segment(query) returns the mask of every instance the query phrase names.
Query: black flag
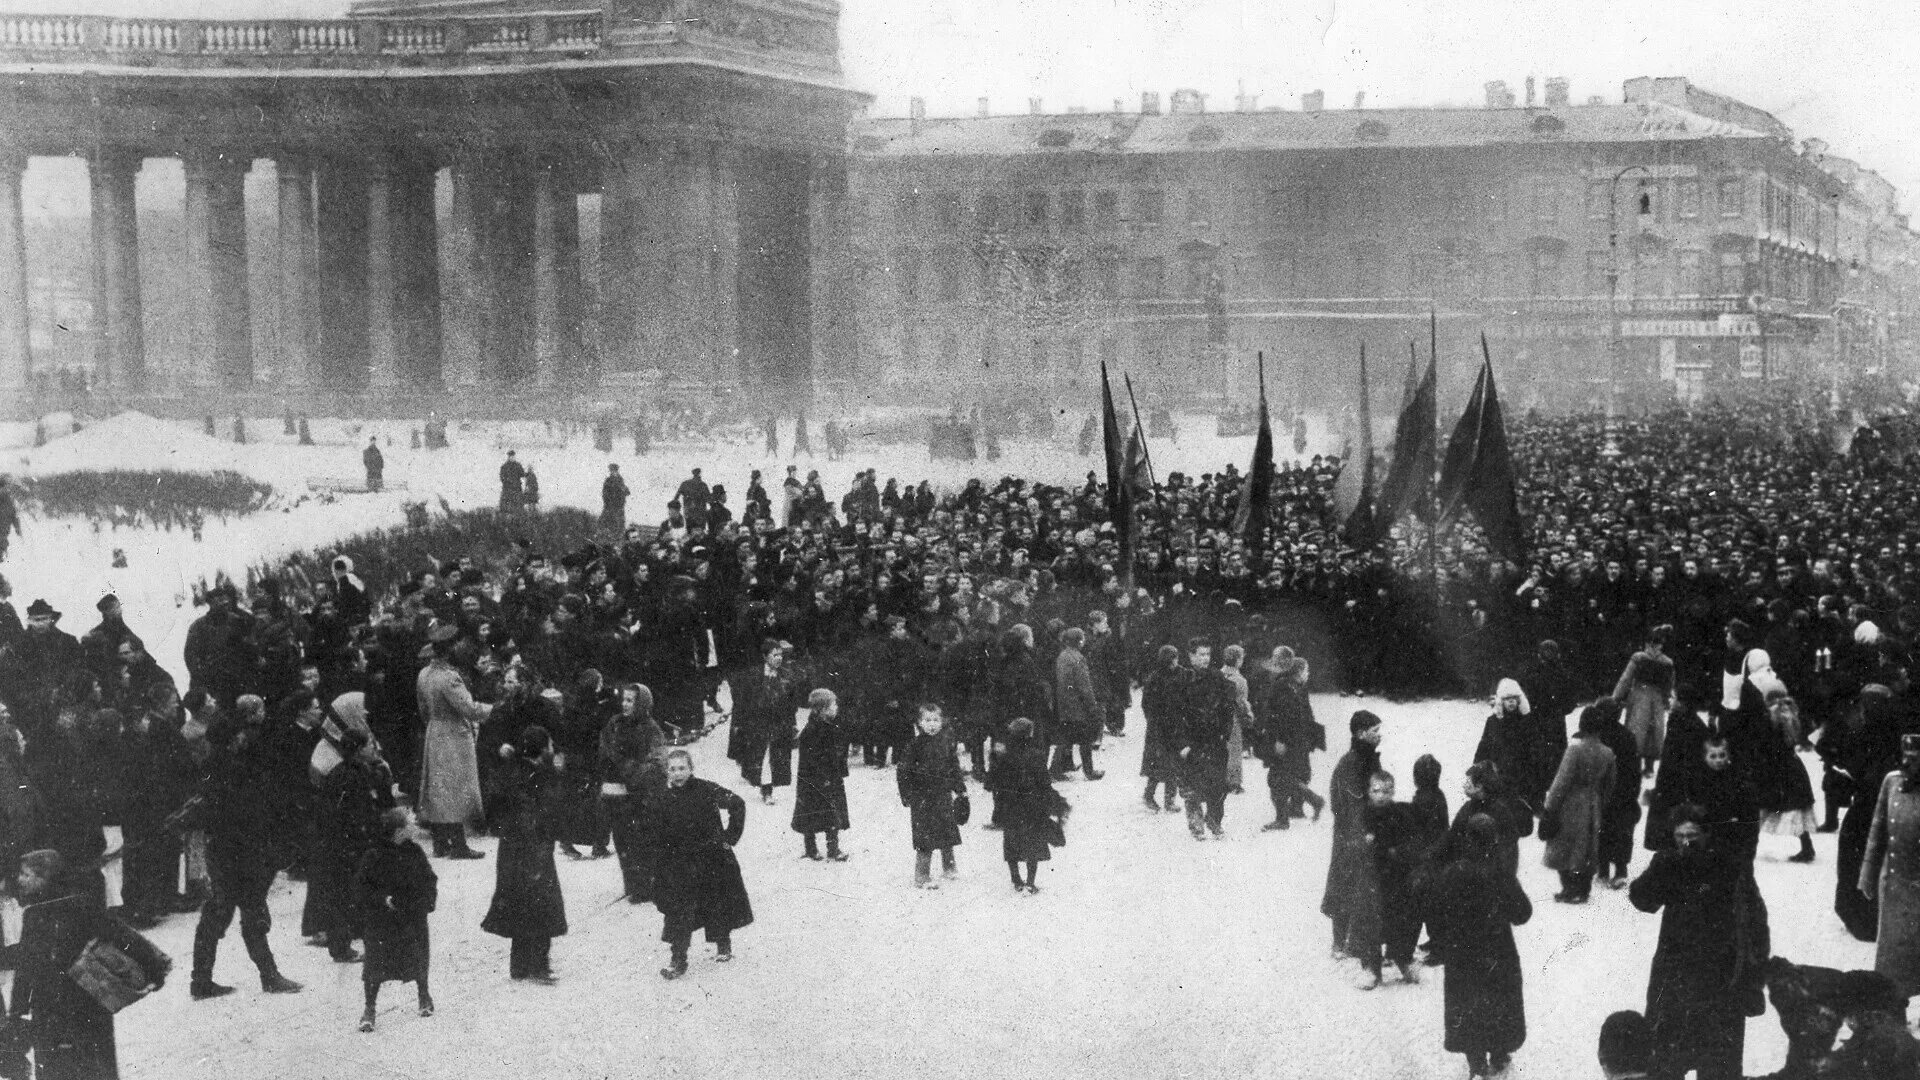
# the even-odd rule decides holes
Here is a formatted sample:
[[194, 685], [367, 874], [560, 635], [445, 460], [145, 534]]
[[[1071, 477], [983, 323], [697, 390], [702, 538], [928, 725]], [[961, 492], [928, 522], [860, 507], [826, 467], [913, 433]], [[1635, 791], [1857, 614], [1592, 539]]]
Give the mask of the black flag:
[[1524, 533], [1517, 506], [1516, 485], [1487, 344], [1482, 336], [1483, 363], [1469, 403], [1449, 441], [1439, 484], [1439, 498], [1442, 522], [1455, 520], [1463, 510], [1471, 512], [1487, 537], [1490, 548], [1502, 557], [1519, 560], [1524, 554]]

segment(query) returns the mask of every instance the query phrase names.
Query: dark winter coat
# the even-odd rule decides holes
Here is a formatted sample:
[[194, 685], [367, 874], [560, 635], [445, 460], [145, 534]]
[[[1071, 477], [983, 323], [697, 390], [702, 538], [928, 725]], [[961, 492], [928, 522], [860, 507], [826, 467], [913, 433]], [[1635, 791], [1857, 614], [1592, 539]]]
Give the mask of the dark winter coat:
[[1642, 815], [1640, 803], [1641, 775], [1638, 743], [1634, 734], [1617, 721], [1603, 731], [1599, 741], [1615, 754], [1615, 780], [1603, 808], [1600, 838], [1600, 857], [1603, 862], [1624, 865], [1632, 859], [1634, 829]]
[[395, 805], [392, 775], [383, 763], [368, 765], [354, 758], [341, 763], [326, 778], [319, 796], [319, 859], [311, 866], [301, 930], [310, 935], [329, 931], [338, 915], [355, 913], [353, 897], [354, 876], [366, 852], [380, 842], [380, 819], [383, 812]]
[[1517, 713], [1497, 712], [1487, 718], [1474, 754], [1474, 762], [1489, 761], [1494, 763], [1507, 792], [1524, 803], [1529, 813], [1537, 812], [1546, 785], [1543, 781], [1535, 792], [1536, 761], [1541, 757], [1544, 743], [1541, 726], [1534, 716]]
[[1098, 700], [1091, 670], [1087, 658], [1080, 650], [1069, 647], [1062, 649], [1054, 664], [1054, 701], [1058, 720], [1053, 739], [1055, 743], [1091, 743], [1097, 739], [1103, 727], [1104, 717]]
[[437, 877], [423, 851], [411, 840], [395, 843], [388, 839], [379, 841], [363, 855], [354, 877], [354, 894], [366, 945], [362, 979], [371, 985], [389, 981], [416, 982], [427, 978], [430, 957], [428, 917], [437, 907]]
[[1044, 746], [1035, 739], [1015, 739], [1010, 741], [1004, 754], [995, 766], [995, 789], [1000, 820], [1003, 827], [1003, 858], [1010, 862], [1046, 861], [1050, 859], [1051, 841], [1064, 813], [1065, 801], [1052, 787]]
[[661, 789], [649, 816], [654, 830], [651, 839], [657, 850], [655, 904], [666, 918], [661, 940], [668, 941], [703, 928], [711, 938], [751, 924], [754, 916], [733, 848], [744, 832], [746, 807], [741, 797], [713, 782], [694, 776], [680, 786]]
[[1759, 835], [1759, 799], [1752, 783], [1734, 766], [1718, 771], [1705, 768], [1688, 776], [1686, 784], [1679, 792], [1674, 806], [1690, 803], [1700, 806], [1704, 812], [1704, 825], [1719, 850], [1738, 855], [1751, 863], [1755, 856]]
[[[95, 891], [84, 887], [80, 892], [24, 906], [20, 942], [9, 950], [14, 962], [13, 996], [8, 1015], [15, 1020], [30, 1016], [26, 1030], [33, 1048], [71, 1047], [63, 1075], [108, 1080], [118, 1077], [113, 1014], [65, 974], [93, 938], [109, 939], [149, 971], [158, 971], [165, 957], [146, 940], [106, 914]], [[43, 1064], [41, 1076], [51, 1074]]]
[[1365, 910], [1369, 903], [1377, 905], [1373, 861], [1366, 820], [1367, 793], [1372, 773], [1379, 768], [1378, 749], [1356, 741], [1336, 765], [1330, 781], [1329, 805], [1333, 816], [1334, 830], [1329, 867], [1320, 912], [1331, 919], [1345, 919]]
[[1586, 872], [1594, 870], [1599, 860], [1599, 843], [1604, 814], [1616, 776], [1615, 754], [1596, 738], [1581, 738], [1566, 749], [1559, 771], [1544, 799], [1543, 814], [1558, 815], [1558, 832], [1547, 844], [1544, 863], [1549, 869], [1566, 872]]
[[958, 762], [956, 743], [945, 728], [933, 735], [917, 732], [905, 748], [897, 764], [897, 781], [902, 804], [910, 809], [912, 840], [915, 851], [926, 852], [956, 846], [962, 842], [960, 831], [954, 820], [954, 796], [966, 793], [965, 779]]
[[[1311, 779], [1310, 752], [1326, 749], [1324, 730], [1314, 717], [1310, 700], [1303, 687], [1290, 678], [1269, 681], [1255, 706], [1256, 733], [1251, 737], [1253, 752], [1271, 769], [1278, 769], [1284, 776], [1301, 784], [1309, 783]], [[1286, 753], [1275, 755], [1274, 742], [1285, 744]]]
[[792, 830], [805, 834], [849, 829], [850, 825], [844, 781], [847, 774], [847, 738], [836, 721], [819, 715], [812, 715], [797, 739], [798, 760]]
[[1178, 667], [1154, 669], [1144, 682], [1141, 697], [1141, 706], [1146, 725], [1142, 757], [1141, 776], [1155, 782], [1177, 780], [1180, 771], [1179, 750], [1182, 744], [1182, 689], [1183, 669]]
[[504, 764], [496, 818], [502, 835], [497, 855], [495, 892], [481, 928], [488, 933], [510, 938], [549, 938], [565, 935], [569, 929], [554, 857], [555, 839], [548, 819], [552, 766], [515, 757]]
[[1438, 948], [1445, 952], [1443, 1013], [1446, 1051], [1457, 1053], [1511, 1054], [1525, 1043], [1526, 1031], [1522, 970], [1511, 927], [1530, 921], [1532, 906], [1515, 876], [1489, 861], [1458, 860], [1439, 868], [1422, 894], [1421, 911]]
[[1229, 746], [1237, 715], [1237, 703], [1233, 688], [1220, 671], [1187, 669], [1181, 682], [1181, 703], [1180, 746], [1183, 752], [1182, 782], [1185, 789], [1208, 796], [1216, 796], [1225, 792], [1229, 786], [1228, 769], [1232, 759]]
[[1664, 912], [1650, 974], [1645, 1015], [1653, 1031], [1653, 1059], [1683, 1069], [1701, 1047], [1711, 1045], [1716, 1030], [1765, 1011], [1762, 966], [1770, 952], [1767, 913], [1746, 861], [1734, 853], [1710, 850], [1696, 853], [1658, 852], [1647, 870], [1630, 886], [1629, 899], [1635, 907], [1646, 913]]
[[1449, 840], [1442, 858], [1450, 860], [1458, 855], [1460, 846], [1457, 840], [1475, 815], [1485, 814], [1495, 822], [1497, 833], [1495, 862], [1499, 869], [1508, 874], [1517, 874], [1519, 839], [1531, 833], [1531, 817], [1517, 801], [1505, 796], [1495, 796], [1490, 798], [1468, 799], [1460, 806], [1449, 829]]

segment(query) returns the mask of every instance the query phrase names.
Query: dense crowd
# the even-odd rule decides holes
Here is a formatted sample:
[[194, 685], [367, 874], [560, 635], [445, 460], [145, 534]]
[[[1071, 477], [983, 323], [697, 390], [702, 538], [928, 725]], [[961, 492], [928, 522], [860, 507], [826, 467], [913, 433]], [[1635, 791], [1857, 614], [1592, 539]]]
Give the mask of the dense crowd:
[[[1753, 411], [1519, 422], [1514, 441], [1536, 563], [1491, 559], [1461, 527], [1430, 553], [1426, 528], [1404, 522], [1386, 544], [1348, 547], [1331, 512], [1335, 459], [1280, 467], [1266, 536], [1235, 531], [1240, 475], [1169, 476], [1144, 499], [1131, 569], [1097, 477], [1069, 489], [1008, 478], [944, 494], [863, 472], [839, 501], [795, 467], [773, 492], [754, 471], [737, 509], [694, 469], [655, 528], [627, 524], [628, 486], [610, 469], [597, 536], [565, 551], [478, 551], [399, 581], [363, 581], [345, 556], [317, 576], [285, 571], [211, 589], [185, 643], [185, 685], [154, 662], [110, 595], [94, 628], [74, 638], [42, 599], [21, 626], [0, 583], [0, 837], [28, 895], [78, 903], [58, 934], [30, 922], [11, 1015], [33, 1017], [32, 1043], [112, 1058], [111, 1012], [45, 994], [52, 958], [99, 935], [108, 825], [123, 835], [120, 926], [198, 909], [189, 991], [198, 999], [230, 992], [213, 979], [219, 943], [235, 916], [264, 991], [292, 992], [269, 943], [266, 892], [283, 869], [307, 881], [302, 931], [366, 972], [369, 1029], [380, 983], [413, 980], [428, 1014], [426, 918], [436, 903], [434, 870], [409, 837], [417, 818], [438, 858], [475, 858], [468, 829], [499, 834], [497, 889], [483, 929], [510, 939], [512, 977], [550, 981], [549, 943], [567, 929], [553, 858], [617, 857], [626, 899], [662, 910], [670, 979], [685, 976], [691, 933], [704, 930], [722, 961], [753, 912], [731, 847], [744, 826], [744, 801], [694, 771], [683, 746], [726, 722], [727, 755], [766, 803], [795, 787], [792, 826], [809, 858], [841, 859], [849, 760], [896, 770], [920, 887], [937, 888], [931, 856], [951, 875], [971, 779], [984, 785], [1014, 889], [1031, 894], [1071, 812], [1059, 781], [1103, 778], [1095, 756], [1137, 733], [1146, 808], [1182, 811], [1196, 841], [1215, 837], [1255, 758], [1262, 764], [1276, 830], [1330, 807], [1336, 840], [1322, 909], [1367, 988], [1390, 966], [1414, 980], [1421, 927], [1447, 982], [1448, 1043], [1478, 1076], [1498, 1074], [1526, 1036], [1513, 926], [1531, 912], [1513, 877], [1522, 838], [1539, 833], [1565, 903], [1585, 903], [1596, 880], [1625, 888], [1637, 830], [1654, 860], [1630, 890], [1636, 908], [1665, 912], [1644, 1024], [1656, 1075], [1738, 1076], [1743, 1024], [1773, 981], [1776, 1005], [1814, 971], [1768, 960], [1765, 907], [1750, 870], [1761, 837], [1841, 829], [1835, 908], [1855, 935], [1880, 938], [1881, 980], [1819, 998], [1863, 1031], [1876, 1002], [1920, 990], [1919, 898], [1907, 884], [1920, 851], [1920, 795], [1920, 702], [1908, 678], [1920, 610], [1906, 605], [1920, 555], [1905, 533], [1916, 490], [1871, 438], [1853, 453]], [[1354, 691], [1494, 693], [1461, 808], [1451, 816], [1431, 757], [1414, 767], [1411, 803], [1379, 767], [1380, 722], [1363, 709], [1348, 720], [1352, 744], [1317, 795], [1310, 755], [1328, 746], [1307, 694], [1315, 680]], [[531, 514], [524, 468], [501, 467], [501, 515]], [[1823, 823], [1798, 751], [1814, 743], [1827, 766]], [[1834, 1048], [1789, 1028], [1807, 1068]], [[1137, 699], [1145, 730], [1126, 731]]]

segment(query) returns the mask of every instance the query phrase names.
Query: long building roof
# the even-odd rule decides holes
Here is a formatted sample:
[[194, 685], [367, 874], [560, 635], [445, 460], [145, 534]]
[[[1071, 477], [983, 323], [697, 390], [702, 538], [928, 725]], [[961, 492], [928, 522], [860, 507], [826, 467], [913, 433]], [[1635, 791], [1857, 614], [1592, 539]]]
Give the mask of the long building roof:
[[1088, 153], [1149, 155], [1182, 152], [1230, 152], [1388, 147], [1481, 147], [1554, 143], [1619, 143], [1717, 139], [1766, 139], [1778, 136], [1661, 102], [1526, 108], [1427, 108], [1150, 114], [1130, 113], [1090, 113], [925, 119], [917, 122], [906, 118], [875, 118], [862, 123], [855, 146], [858, 154], [883, 158], [994, 156]]

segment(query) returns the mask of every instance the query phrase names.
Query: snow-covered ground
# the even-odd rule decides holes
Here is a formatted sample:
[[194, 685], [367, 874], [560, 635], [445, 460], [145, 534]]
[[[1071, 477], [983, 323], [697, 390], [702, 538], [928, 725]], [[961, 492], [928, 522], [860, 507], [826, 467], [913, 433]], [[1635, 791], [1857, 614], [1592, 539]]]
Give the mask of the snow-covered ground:
[[[197, 1004], [185, 992], [194, 917], [177, 915], [153, 934], [179, 965], [166, 990], [121, 1014], [121, 1069], [128, 1078], [555, 1076], [796, 1077], [1048, 1076], [1081, 1077], [1440, 1078], [1462, 1075], [1464, 1065], [1441, 1049], [1441, 972], [1416, 985], [1354, 990], [1354, 968], [1328, 959], [1328, 923], [1318, 912], [1331, 832], [1330, 821], [1270, 834], [1261, 766], [1248, 761], [1244, 795], [1229, 800], [1226, 842], [1193, 842], [1180, 816], [1148, 812], [1139, 801], [1139, 714], [1101, 756], [1107, 779], [1062, 785], [1075, 807], [1067, 845], [1042, 870], [1038, 897], [1016, 896], [999, 859], [999, 835], [966, 826], [960, 880], [932, 893], [912, 889], [908, 824], [890, 772], [854, 767], [846, 864], [808, 863], [790, 829], [791, 790], [766, 809], [726, 766], [721, 737], [695, 747], [698, 771], [748, 795], [748, 831], [738, 850], [759, 921], [736, 935], [737, 961], [722, 967], [698, 944], [687, 980], [662, 982], [658, 913], [623, 903], [613, 861], [560, 864], [573, 931], [554, 946], [558, 986], [521, 985], [506, 979], [506, 942], [478, 930], [492, 890], [494, 861], [440, 862], [441, 905], [433, 920], [436, 1017], [415, 1017], [410, 987], [388, 986], [377, 1033], [358, 1035], [359, 973], [298, 938], [299, 884], [275, 888], [273, 942], [284, 970], [308, 989], [290, 997], [261, 996], [234, 929], [223, 944], [217, 976], [242, 992]], [[313, 503], [210, 527], [199, 544], [183, 533], [106, 532], [33, 520], [4, 567], [19, 606], [43, 594], [83, 633], [100, 590], [118, 589], [134, 626], [176, 674], [187, 622], [186, 582], [367, 528], [400, 523], [403, 501], [444, 495], [455, 508], [492, 503], [495, 467], [508, 444], [539, 470], [546, 502], [595, 507], [606, 461], [618, 461], [636, 490], [632, 516], [649, 520], [692, 464], [741, 499], [750, 467], [780, 478], [754, 445], [595, 454], [587, 437], [549, 446], [543, 430], [455, 432], [452, 451], [414, 453], [396, 424], [387, 475], [410, 491]], [[1532, 840], [1523, 842], [1522, 879], [1538, 906], [1518, 937], [1526, 969], [1530, 1038], [1512, 1068], [1515, 1079], [1592, 1075], [1598, 1024], [1610, 1010], [1641, 1007], [1658, 923], [1604, 887], [1582, 908], [1551, 903], [1557, 884]], [[1757, 868], [1778, 955], [1842, 968], [1871, 967], [1872, 947], [1851, 941], [1832, 914], [1833, 837], [1819, 836], [1815, 865], [1787, 864], [1792, 842], [1766, 837]], [[1402, 704], [1321, 695], [1315, 709], [1343, 750], [1347, 715], [1364, 706], [1385, 718], [1384, 761], [1408, 790], [1414, 757], [1435, 753], [1453, 804], [1485, 711], [1477, 702]], [[1075, 481], [1098, 460], [1078, 458], [1069, 440], [1011, 446], [1001, 462], [927, 464], [922, 448], [813, 460], [836, 497], [856, 469], [951, 484], [973, 473]], [[282, 446], [277, 421], [249, 423], [272, 441], [234, 449], [296, 499], [306, 476], [358, 476], [358, 446], [342, 423], [314, 422], [322, 448]], [[1249, 456], [1251, 439], [1217, 440], [1199, 418], [1186, 418], [1180, 446], [1154, 444], [1159, 470], [1210, 471]], [[1747, 1073], [1777, 1069], [1785, 1044], [1772, 1014], [1749, 1024]], [[128, 569], [110, 569], [112, 547], [126, 549]], [[1322, 788], [1333, 754], [1313, 763]], [[1330, 449], [1318, 424], [1312, 452]]]

